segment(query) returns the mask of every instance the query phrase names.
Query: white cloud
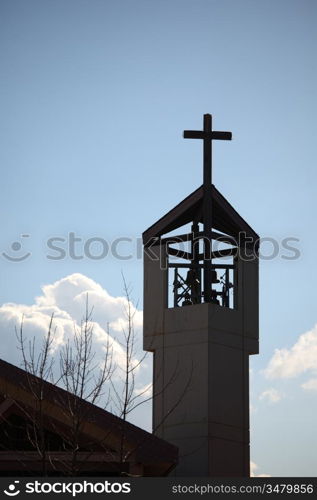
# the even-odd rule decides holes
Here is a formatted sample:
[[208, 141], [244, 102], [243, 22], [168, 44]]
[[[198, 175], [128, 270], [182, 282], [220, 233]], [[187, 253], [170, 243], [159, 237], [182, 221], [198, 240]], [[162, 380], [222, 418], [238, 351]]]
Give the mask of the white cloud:
[[136, 389], [135, 390], [134, 392], [136, 396], [139, 396], [145, 399], [153, 397], [152, 396], [152, 389], [153, 391], [152, 383], [148, 383], [150, 384], [146, 384], [146, 385]]
[[[126, 320], [124, 314], [124, 310], [127, 305], [127, 301], [125, 297], [113, 297], [100, 285], [93, 280], [79, 273], [75, 273], [53, 283], [42, 287], [43, 294], [36, 298], [36, 305], [42, 307], [50, 307], [54, 306], [66, 312], [79, 323], [84, 313], [87, 293], [89, 296], [89, 304], [94, 307], [93, 314], [94, 320], [106, 329], [107, 323], [117, 331], [121, 331], [122, 325], [126, 325]], [[142, 311], [136, 310], [132, 304], [132, 313], [134, 313], [134, 324], [136, 328], [142, 327]]]
[[[95, 281], [79, 273], [75, 273], [57, 281], [52, 284], [42, 286], [42, 294], [36, 298], [34, 304], [30, 305], [8, 303], [0, 306], [0, 333], [2, 341], [1, 356], [5, 360], [17, 365], [21, 365], [21, 357], [15, 332], [20, 326], [23, 315], [23, 332], [26, 338], [34, 338], [40, 343], [47, 331], [53, 313], [56, 332], [54, 348], [56, 352], [74, 333], [74, 325], [79, 327], [85, 312], [86, 298], [88, 293], [89, 307], [93, 307], [92, 319], [94, 328], [93, 347], [96, 353], [96, 361], [101, 361], [104, 353], [104, 347], [108, 339], [112, 346], [114, 362], [120, 365], [124, 360], [124, 352], [120, 342], [122, 338], [122, 326], [126, 326], [125, 309], [128, 304], [126, 297], [113, 297]], [[141, 339], [142, 311], [138, 310], [131, 304], [132, 311], [134, 315], [134, 325], [141, 352], [142, 344]], [[139, 382], [144, 384], [149, 377], [145, 376], [145, 380]], [[108, 336], [108, 325], [110, 336]]]
[[259, 468], [257, 464], [251, 461], [250, 464], [250, 476], [253, 477], [272, 477], [268, 474], [264, 474], [266, 473], [259, 474], [256, 472], [258, 469]]
[[259, 397], [260, 400], [267, 400], [268, 402], [273, 404], [279, 402], [283, 397], [283, 396], [280, 392], [273, 388], [271, 388], [262, 392]]
[[310, 379], [301, 385], [301, 386], [304, 390], [311, 391], [317, 391], [317, 378], [314, 378]]
[[276, 349], [267, 367], [264, 371], [265, 375], [268, 379], [285, 379], [295, 377], [305, 373], [317, 373], [317, 324], [313, 329], [301, 335], [300, 336], [295, 344], [289, 349], [285, 348], [281, 349]]

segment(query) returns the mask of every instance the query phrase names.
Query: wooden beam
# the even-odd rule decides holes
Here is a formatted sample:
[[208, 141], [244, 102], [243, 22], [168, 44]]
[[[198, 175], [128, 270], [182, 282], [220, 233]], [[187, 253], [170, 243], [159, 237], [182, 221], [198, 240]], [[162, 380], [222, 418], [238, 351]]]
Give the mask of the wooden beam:
[[[167, 267], [172, 268], [187, 268], [187, 269], [195, 267], [196, 266], [189, 263], [172, 263]], [[214, 269], [235, 269], [235, 266], [231, 264], [222, 264], [216, 265], [218, 264], [212, 264], [211, 268]], [[202, 268], [203, 266], [203, 264], [199, 264], [198, 267]]]
[[[216, 259], [225, 257], [230, 256], [236, 256], [237, 250], [237, 248], [230, 248], [228, 249], [224, 249], [212, 252], [211, 255], [211, 259]], [[204, 254], [200, 254], [199, 256], [199, 260], [203, 260], [204, 258]]]
[[[76, 452], [76, 460], [79, 462], [120, 462], [120, 454], [115, 452], [86, 451], [88, 452]], [[0, 462], [13, 461], [36, 462], [42, 460], [38, 452], [34, 451], [0, 451]], [[72, 452], [58, 451], [47, 451], [47, 461], [52, 461], [67, 462], [72, 460]], [[126, 462], [136, 462], [129, 457], [128, 457]]]
[[191, 253], [187, 252], [177, 249], [170, 247], [168, 247], [168, 251], [167, 249], [168, 254], [174, 256], [187, 260], [191, 260], [192, 258], [192, 257]]
[[[192, 239], [192, 233], [186, 233], [188, 234], [175, 235], [168, 237], [163, 238], [160, 240], [160, 244], [176, 243], [186, 241], [191, 241]], [[237, 245], [237, 241], [233, 237], [226, 235], [224, 235], [218, 232], [212, 230], [211, 235], [214, 240], [215, 240], [230, 244], [235, 246]], [[202, 231], [197, 233], [195, 239], [199, 239], [203, 238], [204, 234]]]
[[12, 399], [8, 397], [0, 404], [0, 418], [4, 419], [8, 411], [15, 403], [16, 402]]
[[[210, 258], [212, 259], [216, 259], [229, 256], [235, 256], [237, 252], [237, 248], [235, 247], [236, 248], [231, 248], [219, 250], [212, 252], [211, 251]], [[170, 247], [168, 247], [168, 254], [183, 259], [190, 261], [192, 260], [192, 256], [191, 253]], [[198, 255], [198, 260], [201, 261], [205, 260], [204, 252]]]

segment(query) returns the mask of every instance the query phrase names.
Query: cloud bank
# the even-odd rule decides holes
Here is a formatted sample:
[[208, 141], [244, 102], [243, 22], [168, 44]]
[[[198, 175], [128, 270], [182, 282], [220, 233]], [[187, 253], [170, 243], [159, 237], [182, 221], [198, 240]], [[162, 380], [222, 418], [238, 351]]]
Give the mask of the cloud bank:
[[[303, 374], [317, 375], [317, 325], [315, 325], [313, 329], [299, 336], [298, 340], [295, 343], [290, 349], [284, 348], [280, 349], [276, 349], [264, 372], [267, 379], [288, 379], [297, 377]], [[317, 378], [313, 378], [302, 385], [303, 389], [312, 390], [316, 389]]]
[[[93, 307], [92, 318], [93, 328], [93, 348], [96, 353], [96, 362], [101, 361], [105, 352], [105, 346], [108, 339], [113, 349], [113, 362], [121, 366], [125, 359], [122, 345], [123, 337], [122, 328], [127, 327], [127, 319], [125, 313], [128, 303], [127, 298], [123, 296], [119, 297], [113, 297], [99, 284], [93, 280], [79, 273], [75, 273], [67, 276], [51, 284], [43, 285], [41, 295], [35, 298], [34, 304], [30, 305], [10, 303], [3, 304], [0, 308], [0, 333], [2, 341], [2, 358], [20, 367], [22, 361], [15, 330], [20, 328], [22, 318], [23, 316], [23, 334], [28, 338], [35, 337], [36, 342], [40, 344], [48, 330], [52, 314], [54, 314], [54, 325], [56, 332], [53, 348], [53, 353], [58, 359], [58, 351], [74, 334], [74, 327], [79, 327], [85, 312], [87, 296], [88, 293], [89, 308]], [[142, 311], [137, 309], [130, 303], [131, 308], [134, 315], [134, 325], [141, 354], [142, 344], [141, 338], [142, 322]], [[138, 371], [137, 387], [142, 387], [149, 382], [145, 364]]]
[[283, 397], [283, 396], [278, 390], [274, 388], [270, 388], [262, 392], [259, 397], [260, 400], [265, 400], [272, 404], [279, 402]]
[[258, 474], [257, 471], [259, 468], [259, 466], [255, 463], [251, 461], [250, 464], [250, 476], [253, 477], [272, 477], [269, 474], [263, 473]]

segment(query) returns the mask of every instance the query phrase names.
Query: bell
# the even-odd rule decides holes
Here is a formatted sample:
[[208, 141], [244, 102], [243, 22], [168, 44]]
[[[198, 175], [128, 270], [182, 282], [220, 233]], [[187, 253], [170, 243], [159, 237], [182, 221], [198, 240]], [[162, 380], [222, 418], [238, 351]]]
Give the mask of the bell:
[[211, 302], [214, 304], [219, 305], [220, 305], [220, 302], [217, 297], [217, 292], [216, 290], [212, 290]]
[[192, 301], [190, 299], [190, 295], [187, 293], [186, 292], [184, 299], [185, 299], [182, 304], [182, 306], [185, 306], [192, 305]]
[[187, 276], [185, 282], [188, 286], [193, 286], [199, 284], [199, 280], [197, 279], [197, 275], [195, 270], [194, 269], [190, 269], [187, 273]]
[[192, 304], [191, 300], [187, 299], [186, 299], [182, 302], [182, 306], [187, 306], [192, 305]]
[[213, 283], [217, 283], [221, 282], [217, 279], [217, 272], [214, 270], [212, 270], [211, 275], [211, 282]]

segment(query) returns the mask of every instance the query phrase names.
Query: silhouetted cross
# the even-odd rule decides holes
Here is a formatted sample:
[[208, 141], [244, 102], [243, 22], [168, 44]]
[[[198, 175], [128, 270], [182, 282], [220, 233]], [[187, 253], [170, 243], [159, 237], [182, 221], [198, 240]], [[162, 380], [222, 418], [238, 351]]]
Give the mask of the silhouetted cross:
[[203, 139], [203, 164], [204, 168], [203, 181], [203, 186], [204, 194], [203, 201], [204, 251], [204, 287], [204, 302], [212, 302], [212, 202], [212, 140], [231, 140], [232, 136], [231, 132], [226, 132], [212, 131], [212, 116], [209, 114], [204, 114], [204, 131], [194, 131], [190, 130], [184, 131], [184, 138], [197, 139]]
[[203, 139], [204, 143], [204, 184], [205, 188], [212, 183], [212, 140], [232, 140], [232, 132], [226, 132], [212, 131], [212, 116], [209, 114], [204, 114], [204, 131], [185, 130], [183, 134], [184, 138], [197, 139]]

